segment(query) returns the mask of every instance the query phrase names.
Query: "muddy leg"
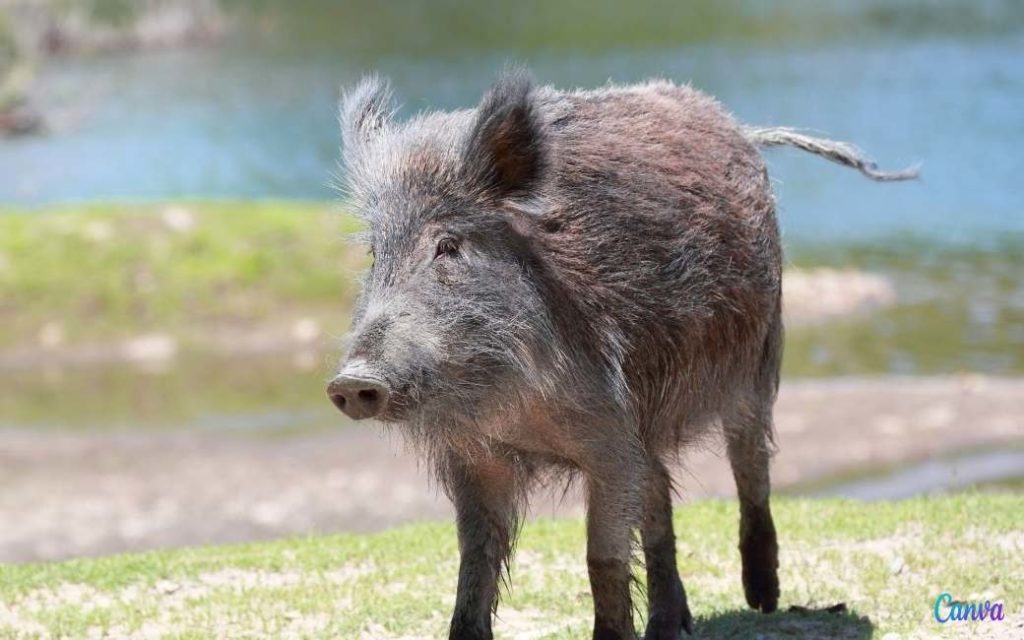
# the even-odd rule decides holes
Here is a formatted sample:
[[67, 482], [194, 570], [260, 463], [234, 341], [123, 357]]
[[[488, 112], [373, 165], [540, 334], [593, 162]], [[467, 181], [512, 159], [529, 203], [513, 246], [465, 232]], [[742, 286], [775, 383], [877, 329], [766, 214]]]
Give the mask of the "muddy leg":
[[516, 494], [519, 485], [515, 468], [505, 461], [489, 459], [470, 466], [458, 460], [447, 463], [443, 477], [446, 489], [456, 508], [460, 556], [460, 564], [455, 609], [451, 623], [449, 636], [450, 640], [488, 640], [492, 638], [492, 615], [497, 603], [498, 583], [503, 563], [507, 562], [517, 525]]
[[616, 469], [591, 474], [587, 482], [587, 562], [595, 613], [593, 640], [632, 640], [636, 638], [633, 622], [630, 588], [632, 531], [639, 524], [642, 499], [642, 467], [627, 463]]
[[672, 522], [671, 481], [668, 472], [659, 460], [653, 466], [647, 484], [644, 519], [641, 531], [647, 575], [648, 621], [644, 640], [676, 640], [682, 630], [692, 634], [692, 619], [676, 563], [675, 539]]
[[742, 577], [746, 601], [751, 608], [767, 613], [775, 611], [779, 599], [778, 564], [778, 550], [775, 529], [770, 509], [770, 486], [769, 471], [770, 451], [768, 439], [771, 418], [770, 409], [763, 411], [750, 412], [727, 423], [727, 450], [737, 487], [740, 506], [740, 549], [742, 561]]

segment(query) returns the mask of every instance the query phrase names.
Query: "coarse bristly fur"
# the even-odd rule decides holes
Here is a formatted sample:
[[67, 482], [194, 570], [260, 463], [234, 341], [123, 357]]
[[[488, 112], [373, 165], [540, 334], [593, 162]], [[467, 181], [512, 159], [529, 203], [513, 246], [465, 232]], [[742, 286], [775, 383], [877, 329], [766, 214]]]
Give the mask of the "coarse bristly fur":
[[368, 227], [373, 265], [366, 274], [341, 372], [329, 388], [333, 401], [354, 417], [373, 416], [396, 427], [422, 450], [456, 508], [461, 560], [451, 638], [489, 638], [502, 568], [508, 561], [529, 489], [552, 468], [582, 477], [587, 495], [587, 562], [595, 605], [594, 638], [635, 638], [630, 587], [633, 536], [638, 530], [647, 573], [648, 620], [645, 638], [674, 638], [693, 624], [676, 566], [668, 461], [682, 449], [717, 433], [723, 435], [738, 487], [743, 588], [749, 605], [766, 613], [775, 610], [779, 596], [776, 535], [770, 512], [768, 466], [772, 444], [772, 416], [782, 350], [780, 243], [770, 183], [757, 145], [791, 145], [852, 167], [875, 179], [905, 179], [910, 173], [883, 174], [850, 146], [781, 129], [751, 129], [738, 124], [716, 101], [694, 89], [662, 81], [569, 92], [533, 85], [523, 71], [501, 76], [475, 109], [426, 113], [396, 123], [388, 84], [372, 76], [344, 95], [341, 111], [347, 196]]

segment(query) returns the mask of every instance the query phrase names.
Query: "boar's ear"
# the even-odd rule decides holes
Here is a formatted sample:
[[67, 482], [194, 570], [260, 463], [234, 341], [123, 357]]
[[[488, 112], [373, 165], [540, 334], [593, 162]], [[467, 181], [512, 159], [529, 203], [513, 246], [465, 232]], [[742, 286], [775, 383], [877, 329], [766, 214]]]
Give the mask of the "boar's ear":
[[464, 152], [464, 165], [471, 179], [488, 193], [501, 199], [528, 195], [541, 177], [544, 166], [544, 144], [542, 127], [533, 98], [530, 80], [524, 71], [515, 70], [504, 73], [486, 94], [478, 108], [477, 115]]
[[344, 91], [341, 99], [339, 117], [346, 157], [350, 158], [362, 144], [369, 140], [389, 123], [394, 110], [389, 82], [375, 75], [364, 77], [354, 88]]

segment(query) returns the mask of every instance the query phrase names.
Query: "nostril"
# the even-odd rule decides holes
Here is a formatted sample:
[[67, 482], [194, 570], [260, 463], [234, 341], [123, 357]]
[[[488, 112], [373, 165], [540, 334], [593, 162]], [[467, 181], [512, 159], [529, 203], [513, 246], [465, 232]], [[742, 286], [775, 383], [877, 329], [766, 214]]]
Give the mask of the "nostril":
[[347, 403], [346, 397], [344, 395], [337, 393], [331, 393], [329, 396], [333, 404], [340, 410], [344, 411]]
[[377, 401], [379, 396], [378, 391], [374, 389], [363, 389], [358, 392], [358, 396], [360, 400], [366, 403], [371, 404]]

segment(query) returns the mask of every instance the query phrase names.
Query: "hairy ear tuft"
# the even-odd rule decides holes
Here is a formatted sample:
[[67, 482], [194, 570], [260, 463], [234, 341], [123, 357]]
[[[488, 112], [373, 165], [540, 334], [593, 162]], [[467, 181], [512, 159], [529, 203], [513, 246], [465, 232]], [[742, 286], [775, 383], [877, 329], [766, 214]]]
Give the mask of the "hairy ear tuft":
[[487, 192], [499, 198], [511, 198], [529, 195], [541, 178], [545, 162], [543, 129], [533, 97], [531, 80], [524, 71], [516, 69], [504, 72], [485, 95], [477, 111], [477, 116], [464, 153], [464, 164], [472, 179]]
[[353, 88], [343, 92], [340, 104], [339, 117], [346, 157], [350, 157], [361, 145], [369, 140], [389, 123], [394, 111], [390, 86], [388, 81], [374, 74], [365, 77]]

